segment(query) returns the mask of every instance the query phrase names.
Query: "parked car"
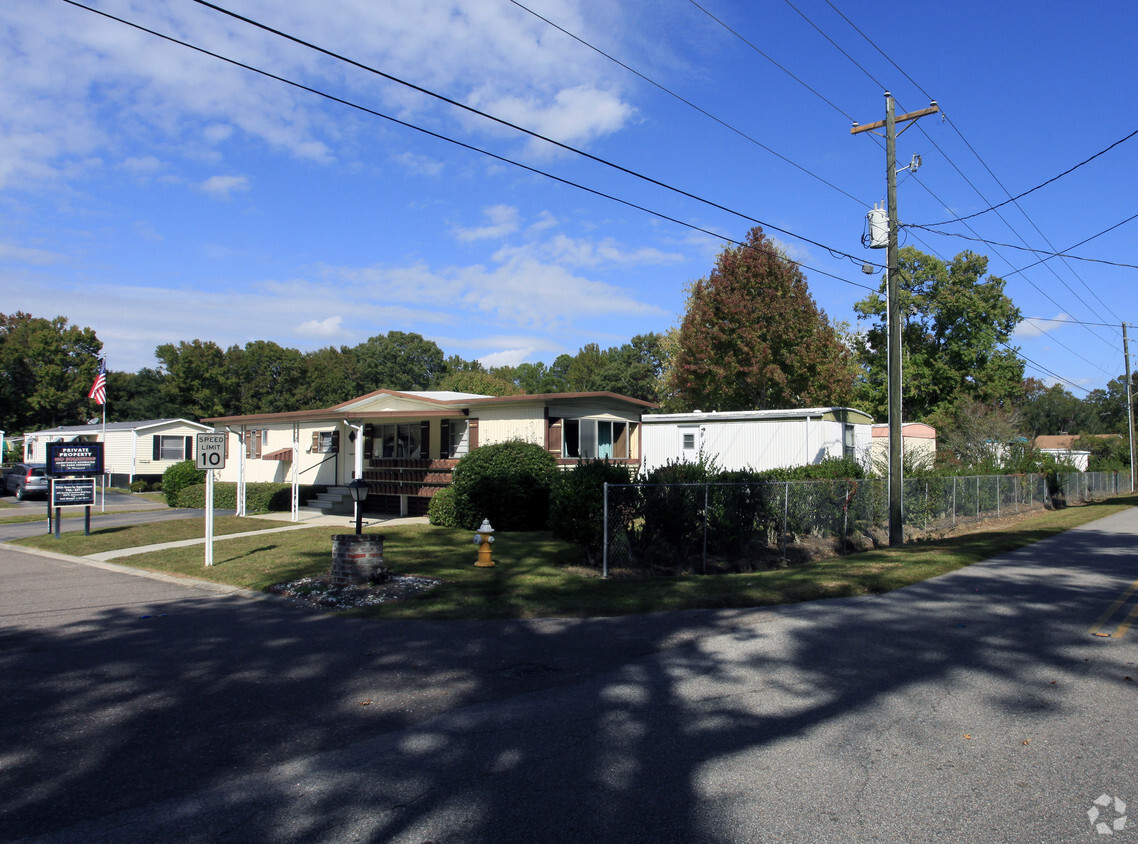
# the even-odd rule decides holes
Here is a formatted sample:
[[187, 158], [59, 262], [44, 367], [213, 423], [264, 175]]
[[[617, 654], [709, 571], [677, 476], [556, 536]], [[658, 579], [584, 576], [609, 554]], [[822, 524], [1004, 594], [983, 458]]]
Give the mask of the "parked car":
[[38, 497], [47, 498], [49, 485], [45, 470], [45, 464], [18, 463], [3, 472], [3, 492], [8, 493], [14, 493], [17, 499], [21, 501], [31, 497]]

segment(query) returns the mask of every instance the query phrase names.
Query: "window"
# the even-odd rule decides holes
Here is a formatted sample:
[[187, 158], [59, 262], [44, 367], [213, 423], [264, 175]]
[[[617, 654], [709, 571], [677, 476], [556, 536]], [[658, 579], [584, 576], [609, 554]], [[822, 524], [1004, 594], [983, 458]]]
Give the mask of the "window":
[[685, 452], [694, 452], [696, 449], [696, 435], [694, 431], [682, 431], [682, 450]]
[[339, 446], [339, 431], [316, 431], [312, 435], [311, 451], [315, 453], [323, 453], [325, 454], [338, 452]]
[[177, 435], [154, 435], [153, 442], [152, 460], [156, 460], [176, 462], [193, 458], [193, 437]]
[[421, 455], [421, 423], [407, 423], [376, 425], [374, 430], [379, 444], [373, 451], [373, 455], [384, 458], [403, 458], [418, 459]]
[[630, 457], [630, 428], [629, 423], [603, 420], [581, 419], [564, 419], [562, 427], [562, 456], [566, 458], [589, 459], [593, 458], [610, 459], [626, 459]]
[[847, 458], [851, 458], [856, 456], [856, 450], [855, 429], [853, 425], [848, 423], [843, 425], [843, 456]]
[[449, 447], [448, 454], [453, 458], [460, 457], [468, 452], [468, 424], [466, 420], [451, 420], [449, 426]]

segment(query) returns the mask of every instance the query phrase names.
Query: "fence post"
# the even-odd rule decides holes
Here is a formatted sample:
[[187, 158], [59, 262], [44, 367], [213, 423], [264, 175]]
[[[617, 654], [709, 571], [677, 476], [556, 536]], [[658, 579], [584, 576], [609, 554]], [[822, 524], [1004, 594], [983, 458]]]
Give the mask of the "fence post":
[[787, 534], [788, 516], [789, 486], [789, 481], [784, 482], [784, 513], [782, 527], [782, 561], [786, 561]]
[[703, 538], [703, 545], [701, 567], [701, 574], [706, 574], [707, 548], [708, 520], [708, 513], [709, 499], [708, 492], [709, 486], [705, 482], [704, 487]]
[[845, 481], [846, 492], [843, 509], [843, 527], [840, 548], [840, 553], [844, 555], [846, 551], [846, 543], [848, 528], [848, 515], [849, 505], [852, 499], [852, 493], [849, 481]]
[[608, 569], [608, 561], [609, 539], [608, 521], [609, 509], [608, 504], [609, 482], [603, 482], [603, 532], [604, 536], [602, 556], [603, 565], [602, 568], [602, 577], [607, 579]]
[[997, 518], [1001, 517], [1000, 516], [1001, 495], [1000, 494], [1000, 476], [996, 475], [996, 502]]
[[953, 479], [953, 509], [952, 513], [953, 525], [956, 526], [956, 477], [954, 474]]

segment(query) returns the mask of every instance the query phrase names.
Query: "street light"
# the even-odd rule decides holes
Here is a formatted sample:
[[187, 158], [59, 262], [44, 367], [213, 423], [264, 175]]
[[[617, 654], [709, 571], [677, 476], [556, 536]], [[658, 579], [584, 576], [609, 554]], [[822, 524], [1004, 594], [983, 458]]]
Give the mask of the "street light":
[[362, 533], [362, 506], [369, 494], [369, 485], [367, 481], [361, 478], [357, 478], [348, 484], [348, 489], [355, 504], [356, 526], [355, 533], [358, 535]]

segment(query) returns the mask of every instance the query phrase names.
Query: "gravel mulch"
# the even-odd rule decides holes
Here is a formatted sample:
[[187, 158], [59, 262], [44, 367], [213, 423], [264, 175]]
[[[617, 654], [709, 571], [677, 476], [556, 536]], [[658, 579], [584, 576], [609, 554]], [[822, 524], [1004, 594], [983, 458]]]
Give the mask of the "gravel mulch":
[[323, 610], [334, 611], [370, 606], [396, 601], [424, 591], [438, 585], [441, 581], [424, 577], [390, 575], [384, 582], [349, 586], [333, 586], [330, 575], [308, 577], [272, 586], [266, 591], [289, 599], [295, 603]]

